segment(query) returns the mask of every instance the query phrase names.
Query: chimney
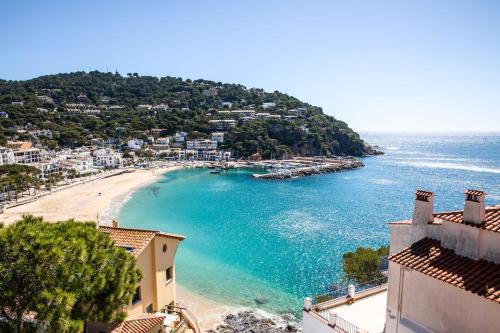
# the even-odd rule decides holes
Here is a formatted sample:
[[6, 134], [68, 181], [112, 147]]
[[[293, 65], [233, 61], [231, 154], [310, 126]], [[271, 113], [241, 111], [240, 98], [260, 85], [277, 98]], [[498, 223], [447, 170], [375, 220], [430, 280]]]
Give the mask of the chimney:
[[112, 220], [112, 225], [110, 225], [114, 228], [118, 228], [118, 221], [115, 219]]
[[467, 190], [465, 193], [465, 204], [463, 216], [463, 222], [469, 222], [475, 224], [482, 224], [485, 219], [485, 200], [486, 194], [484, 191], [472, 190]]
[[412, 221], [413, 224], [426, 224], [430, 223], [434, 221], [433, 213], [434, 205], [434, 194], [435, 193], [421, 190], [416, 190], [416, 197]]

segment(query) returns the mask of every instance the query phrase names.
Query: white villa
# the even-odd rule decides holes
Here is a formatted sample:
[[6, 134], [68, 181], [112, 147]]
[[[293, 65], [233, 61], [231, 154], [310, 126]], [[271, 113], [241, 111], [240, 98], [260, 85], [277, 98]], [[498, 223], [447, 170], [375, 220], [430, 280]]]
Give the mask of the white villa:
[[207, 140], [209, 139], [206, 139], [202, 140], [190, 140], [186, 142], [186, 149], [203, 150], [210, 150], [217, 149], [217, 141]]
[[308, 297], [304, 303], [304, 333], [363, 332], [377, 333], [442, 332], [456, 333], [467, 332], [496, 333], [500, 332], [500, 231], [500, 206], [485, 207], [486, 192], [475, 190], [465, 191], [464, 210], [438, 213], [434, 213], [434, 193], [420, 190], [416, 192], [415, 206], [412, 219], [390, 223], [390, 251], [388, 271], [388, 284], [379, 286], [357, 293], [352, 289], [348, 295], [316, 304]]
[[119, 168], [123, 167], [123, 159], [122, 154], [117, 152], [112, 149], [108, 148], [104, 148], [102, 149], [98, 149], [93, 152], [93, 161], [94, 167], [99, 168]]
[[236, 121], [232, 119], [220, 119], [218, 120], [210, 120], [209, 123], [212, 130], [220, 131], [223, 130], [227, 130], [227, 129], [236, 127]]

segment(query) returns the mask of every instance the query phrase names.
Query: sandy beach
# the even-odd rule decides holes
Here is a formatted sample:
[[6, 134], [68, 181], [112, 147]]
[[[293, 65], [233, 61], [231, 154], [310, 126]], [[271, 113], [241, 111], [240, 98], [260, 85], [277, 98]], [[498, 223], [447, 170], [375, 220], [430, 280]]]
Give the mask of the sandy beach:
[[7, 225], [18, 220], [25, 214], [31, 214], [37, 216], [41, 216], [48, 221], [55, 221], [69, 219], [74, 219], [80, 221], [96, 221], [98, 216], [101, 221], [108, 222], [108, 220], [113, 218], [112, 214], [119, 209], [121, 202], [131, 193], [138, 188], [154, 182], [161, 174], [180, 168], [178, 165], [173, 167], [151, 170], [133, 170], [130, 172], [106, 178], [91, 181], [58, 191], [45, 196], [35, 201], [18, 206], [5, 209], [0, 216], [0, 221]]
[[[152, 183], [164, 173], [182, 168], [182, 165], [152, 170], [135, 170], [125, 173], [76, 185], [47, 195], [35, 201], [11, 208], [6, 208], [0, 216], [0, 222], [6, 225], [13, 223], [18, 220], [25, 214], [32, 214], [36, 216], [41, 216], [48, 221], [58, 221], [72, 218], [78, 221], [96, 221], [98, 215], [101, 223], [109, 223], [117, 214], [123, 203], [134, 190]], [[235, 309], [209, 300], [186, 289], [177, 284], [177, 301], [183, 306], [187, 308], [196, 316], [203, 331], [217, 327], [224, 315]]]

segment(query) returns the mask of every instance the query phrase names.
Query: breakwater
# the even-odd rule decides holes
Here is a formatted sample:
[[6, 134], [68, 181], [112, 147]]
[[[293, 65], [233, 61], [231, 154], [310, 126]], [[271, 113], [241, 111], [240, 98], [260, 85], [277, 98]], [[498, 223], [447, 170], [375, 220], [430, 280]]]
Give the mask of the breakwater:
[[354, 158], [348, 157], [341, 157], [337, 158], [330, 158], [319, 161], [303, 159], [304, 160], [294, 160], [294, 164], [284, 163], [276, 165], [272, 171], [266, 174], [254, 174], [253, 178], [276, 180], [294, 178], [322, 174], [330, 173], [359, 168], [365, 166], [362, 162]]

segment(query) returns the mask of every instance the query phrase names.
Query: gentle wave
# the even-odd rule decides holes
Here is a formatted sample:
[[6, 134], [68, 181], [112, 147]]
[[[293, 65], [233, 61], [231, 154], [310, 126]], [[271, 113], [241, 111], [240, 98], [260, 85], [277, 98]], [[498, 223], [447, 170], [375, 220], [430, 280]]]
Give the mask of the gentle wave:
[[421, 168], [433, 168], [442, 169], [459, 170], [475, 172], [484, 173], [489, 173], [500, 174], [500, 168], [495, 168], [485, 167], [474, 165], [470, 165], [454, 163], [427, 162], [412, 162], [407, 161], [403, 162], [399, 162], [396, 164]]

